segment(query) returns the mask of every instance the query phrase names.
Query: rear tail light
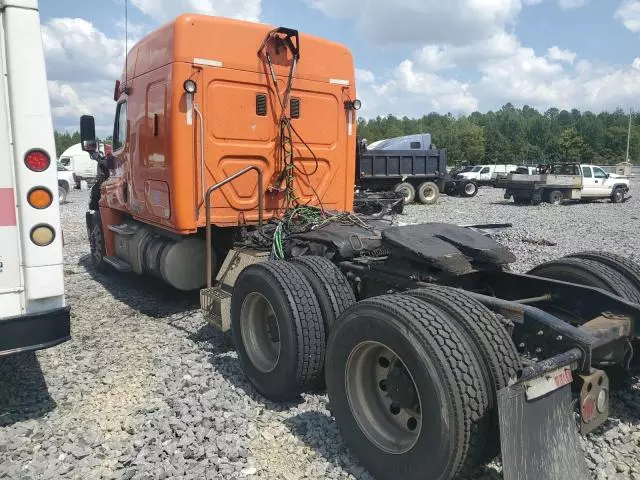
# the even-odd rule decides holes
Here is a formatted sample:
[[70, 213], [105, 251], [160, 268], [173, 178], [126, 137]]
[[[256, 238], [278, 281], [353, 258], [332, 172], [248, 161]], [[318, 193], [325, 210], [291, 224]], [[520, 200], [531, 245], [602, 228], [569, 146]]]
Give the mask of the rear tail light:
[[31, 231], [30, 237], [32, 242], [38, 246], [42, 246], [42, 247], [50, 245], [54, 241], [55, 237], [55, 232], [51, 226], [46, 224], [41, 224], [33, 227]]
[[48, 154], [43, 150], [39, 149], [32, 149], [26, 153], [24, 161], [26, 166], [31, 170], [35, 172], [42, 172], [46, 170], [50, 165], [50, 158]]
[[33, 208], [40, 209], [44, 209], [50, 206], [53, 200], [53, 196], [51, 192], [47, 189], [43, 187], [35, 187], [27, 194], [28, 202]]

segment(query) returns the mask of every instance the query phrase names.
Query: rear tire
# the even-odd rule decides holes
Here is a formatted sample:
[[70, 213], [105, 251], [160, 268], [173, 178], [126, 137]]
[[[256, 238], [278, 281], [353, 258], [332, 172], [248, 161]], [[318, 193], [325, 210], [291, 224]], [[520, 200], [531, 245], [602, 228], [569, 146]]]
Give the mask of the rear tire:
[[238, 356], [243, 370], [248, 379], [260, 394], [273, 401], [291, 400], [314, 385], [322, 374], [324, 362], [326, 338], [320, 308], [312, 287], [296, 267], [284, 261], [269, 261], [248, 266], [241, 273], [235, 285], [231, 302], [231, 326]]
[[420, 184], [417, 192], [420, 203], [428, 205], [434, 204], [438, 201], [440, 194], [438, 186], [432, 182], [425, 182]]
[[482, 368], [466, 336], [438, 310], [413, 297], [404, 295], [386, 295], [359, 302], [342, 315], [330, 337], [327, 350], [326, 379], [331, 408], [343, 438], [350, 449], [376, 478], [395, 478], [428, 480], [456, 478], [461, 470], [474, 467], [481, 456], [488, 425], [488, 392], [482, 378]]
[[593, 260], [581, 258], [564, 258], [545, 263], [534, 268], [527, 274], [599, 288], [633, 302], [640, 303], [640, 293], [633, 283], [622, 274], [611, 267]]
[[426, 288], [407, 292], [407, 294], [415, 297], [426, 303], [443, 311], [465, 334], [477, 349], [482, 360], [481, 364], [487, 366], [490, 383], [488, 388], [490, 392], [491, 424], [482, 461], [489, 461], [500, 453], [498, 412], [497, 407], [497, 391], [507, 386], [510, 380], [515, 377], [522, 366], [519, 355], [511, 338], [498, 317], [483, 305], [463, 292], [452, 288], [433, 286]]
[[326, 336], [328, 337], [338, 317], [356, 302], [355, 295], [347, 279], [338, 267], [328, 259], [318, 256], [303, 256], [291, 259], [290, 262], [298, 268], [309, 282], [317, 298], [324, 322]]
[[564, 199], [564, 196], [562, 192], [558, 190], [553, 190], [548, 194], [547, 199], [548, 203], [549, 203], [553, 205], [561, 205]]
[[404, 198], [404, 204], [406, 205], [410, 204], [414, 202], [416, 197], [416, 191], [413, 185], [407, 182], [403, 182], [395, 186], [394, 191], [402, 194]]
[[567, 258], [576, 258], [594, 261], [606, 266], [615, 270], [633, 284], [636, 290], [640, 292], [640, 265], [629, 259], [620, 255], [607, 252], [591, 251], [586, 251], [573, 254], [567, 256]]

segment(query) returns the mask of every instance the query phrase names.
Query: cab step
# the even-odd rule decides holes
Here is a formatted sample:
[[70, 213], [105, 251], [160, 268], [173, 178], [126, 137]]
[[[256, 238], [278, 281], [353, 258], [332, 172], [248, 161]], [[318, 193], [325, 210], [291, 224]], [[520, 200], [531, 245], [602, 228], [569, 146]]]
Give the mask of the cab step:
[[231, 299], [232, 294], [218, 285], [213, 287], [200, 290], [200, 302], [204, 317], [221, 331], [225, 332], [231, 329], [230, 322]]
[[139, 228], [136, 228], [136, 226], [125, 223], [120, 225], [108, 225], [108, 229], [113, 232], [125, 236], [130, 236], [134, 235], [138, 232]]
[[104, 257], [104, 262], [108, 264], [118, 271], [123, 272], [131, 272], [132, 270], [131, 265], [117, 257]]

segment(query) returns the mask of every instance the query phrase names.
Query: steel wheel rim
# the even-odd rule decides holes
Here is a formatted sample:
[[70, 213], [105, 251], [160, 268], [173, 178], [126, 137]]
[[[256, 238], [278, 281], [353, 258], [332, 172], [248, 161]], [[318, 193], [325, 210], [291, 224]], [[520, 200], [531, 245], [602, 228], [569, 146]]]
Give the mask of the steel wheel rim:
[[424, 196], [427, 201], [429, 201], [434, 200], [436, 196], [436, 192], [433, 186], [427, 186], [424, 190]]
[[615, 193], [615, 196], [618, 202], [622, 200], [623, 196], [623, 192], [619, 190]]
[[469, 183], [467, 184], [466, 184], [464, 189], [466, 194], [472, 194], [475, 192], [475, 188], [474, 184]]
[[271, 303], [261, 294], [257, 292], [252, 292], [246, 296], [243, 302], [240, 314], [240, 322], [243, 345], [252, 364], [262, 373], [270, 373], [275, 369], [279, 360], [281, 348], [279, 324]]
[[403, 195], [405, 203], [407, 203], [410, 201], [411, 197], [411, 191], [407, 188], [402, 188], [400, 191]]
[[[345, 385], [350, 408], [355, 420], [366, 437], [381, 450], [390, 454], [403, 454], [412, 449], [418, 441], [422, 427], [422, 406], [415, 381], [399, 356], [387, 346], [377, 342], [361, 342], [351, 351], [345, 367]], [[412, 407], [401, 405], [391, 397], [389, 381], [391, 372], [398, 368], [403, 369], [407, 379], [411, 384], [416, 401]]]

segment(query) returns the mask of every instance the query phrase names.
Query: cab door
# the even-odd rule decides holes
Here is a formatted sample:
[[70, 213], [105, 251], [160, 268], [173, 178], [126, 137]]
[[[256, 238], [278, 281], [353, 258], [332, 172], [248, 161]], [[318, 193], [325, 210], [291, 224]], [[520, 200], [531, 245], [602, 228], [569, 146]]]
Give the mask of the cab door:
[[593, 171], [592, 167], [588, 166], [582, 166], [583, 182], [582, 197], [592, 197], [598, 195], [598, 191], [596, 179], [594, 178]]
[[480, 171], [479, 177], [479, 181], [487, 181], [491, 179], [492, 173], [492, 167], [486, 166]]
[[593, 167], [593, 172], [597, 190], [599, 196], [607, 196], [611, 195], [612, 191], [612, 187], [614, 182], [610, 179], [608, 174], [602, 169], [598, 167]]

